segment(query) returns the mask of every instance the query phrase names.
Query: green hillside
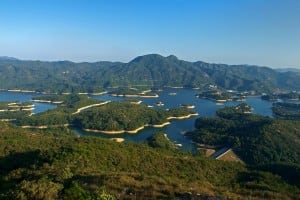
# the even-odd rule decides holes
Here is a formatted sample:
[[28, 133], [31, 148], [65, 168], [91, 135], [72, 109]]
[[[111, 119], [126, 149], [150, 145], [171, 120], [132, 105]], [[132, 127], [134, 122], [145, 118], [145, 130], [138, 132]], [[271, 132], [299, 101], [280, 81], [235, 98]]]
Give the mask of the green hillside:
[[189, 136], [196, 142], [203, 144], [232, 147], [242, 160], [249, 164], [253, 165], [268, 164], [277, 162], [292, 163], [300, 164], [300, 121], [284, 120], [273, 119], [257, 115], [245, 113], [238, 109], [229, 107], [217, 111], [217, 117], [210, 118], [202, 117], [197, 119], [195, 123], [196, 130], [187, 134]]
[[173, 116], [185, 116], [194, 112], [190, 110], [181, 108], [182, 109], [170, 109], [169, 111], [163, 110], [157, 110], [153, 108], [150, 108], [144, 105], [138, 105], [127, 102], [111, 102], [109, 104], [79, 113], [75, 118], [73, 122], [76, 126], [87, 129], [105, 130], [109, 131], [116, 130], [116, 131], [123, 130], [130, 131], [142, 127], [146, 125], [161, 125], [164, 123], [168, 122], [168, 117]]
[[57, 95], [47, 96], [35, 97], [34, 100], [50, 101], [55, 102], [60, 102], [57, 104], [57, 108], [53, 109], [40, 113], [28, 116], [20, 115], [18, 111], [11, 114], [13, 116], [11, 117], [16, 119], [15, 123], [18, 125], [23, 126], [62, 126], [65, 124], [72, 124], [73, 117], [73, 113], [77, 112], [81, 108], [92, 105], [102, 103], [104, 103], [100, 101], [92, 98], [89, 98], [85, 95], [70, 94], [68, 95]]
[[164, 86], [183, 87], [204, 87], [211, 84], [215, 84], [222, 88], [242, 90], [251, 90], [269, 92], [277, 88], [292, 90], [300, 90], [300, 74], [296, 72], [278, 72], [270, 68], [264, 67], [240, 65], [211, 64], [203, 62], [191, 62], [180, 60], [174, 56], [163, 57], [157, 54], [149, 54], [151, 55], [140, 56], [127, 63], [113, 62], [77, 63], [66, 61], [51, 62], [35, 61], [26, 61], [10, 59], [6, 60], [0, 60], [0, 84], [2, 89], [21, 89], [51, 92], [94, 92], [101, 91], [103, 87], [126, 86], [160, 87]]
[[[95, 137], [75, 137], [65, 129], [55, 129], [35, 132], [18, 128], [0, 122], [0, 199], [128, 199], [206, 199], [214, 197], [236, 199], [250, 198], [255, 199], [296, 199], [300, 194], [299, 182], [291, 182], [291, 177], [268, 172], [269, 169], [250, 169], [241, 164], [219, 161], [199, 156], [194, 157], [188, 154], [177, 151], [165, 149], [161, 145], [157, 148], [150, 147], [145, 144], [122, 144]], [[292, 177], [299, 176], [298, 166], [288, 166], [295, 172]], [[280, 169], [280, 165], [276, 169]]]

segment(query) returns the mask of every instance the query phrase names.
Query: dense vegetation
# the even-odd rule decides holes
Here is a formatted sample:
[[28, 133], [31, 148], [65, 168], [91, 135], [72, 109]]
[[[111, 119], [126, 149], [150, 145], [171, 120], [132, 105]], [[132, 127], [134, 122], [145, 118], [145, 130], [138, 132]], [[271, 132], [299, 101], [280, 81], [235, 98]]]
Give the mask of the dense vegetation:
[[72, 114], [82, 107], [94, 104], [101, 103], [101, 101], [91, 98], [89, 98], [85, 95], [69, 94], [71, 95], [58, 95], [46, 96], [36, 97], [35, 100], [61, 101], [62, 103], [58, 105], [58, 107], [54, 109], [44, 112], [30, 116], [22, 117], [17, 117], [16, 124], [21, 125], [39, 126], [72, 124], [72, 120], [73, 120]]
[[240, 90], [271, 91], [276, 88], [300, 90], [300, 75], [296, 72], [278, 72], [270, 68], [244, 65], [238, 65], [234, 66], [221, 64], [211, 64], [203, 62], [189, 62], [178, 59], [174, 56], [163, 57], [155, 54], [137, 57], [128, 63], [113, 62], [79, 63], [75, 63], [67, 61], [52, 62], [32, 61], [25, 61], [10, 59], [4, 59], [0, 60], [0, 82], [1, 88], [8, 89], [23, 89], [48, 92], [94, 92], [101, 91], [103, 88], [117, 86], [171, 86], [198, 87], [202, 88], [210, 84], [214, 84], [222, 88]]
[[0, 104], [0, 111], [18, 110], [22, 110], [27, 108], [31, 108], [33, 105], [31, 103], [27, 102], [23, 103], [17, 102], [7, 102], [1, 101]]
[[262, 100], [271, 101], [277, 101], [279, 97], [277, 95], [269, 94], [264, 94], [266, 95], [262, 95], [261, 98]]
[[49, 101], [49, 103], [58, 102], [63, 102], [67, 100], [68, 99], [68, 95], [43, 95], [41, 96], [33, 97], [32, 100], [35, 101], [44, 101], [48, 103]]
[[272, 112], [273, 110], [273, 115], [276, 117], [286, 119], [290, 119], [299, 120], [300, 118], [300, 104], [292, 103], [283, 103], [279, 102], [277, 103], [273, 103]]
[[28, 115], [31, 115], [31, 112], [29, 111], [14, 111], [16, 112], [8, 111], [2, 111], [4, 112], [0, 112], [0, 121], [14, 121], [18, 119], [24, 119], [30, 116]]
[[160, 110], [150, 108], [144, 105], [139, 105], [133, 104], [129, 102], [111, 102], [111, 103], [80, 113], [76, 115], [74, 120], [74, 124], [80, 127], [89, 129], [108, 130], [134, 130], [147, 124], [152, 125], [159, 125], [164, 123], [168, 121], [167, 117], [173, 116], [175, 117], [187, 115], [193, 113], [193, 111], [186, 109], [180, 108], [182, 109]]
[[214, 64], [210, 64], [203, 62], [198, 62], [193, 63], [198, 67], [210, 77], [214, 82], [217, 85], [225, 88], [237, 90], [246, 90], [265, 91], [270, 91], [275, 88], [290, 89], [299, 90], [299, 72], [288, 72], [280, 73], [270, 68], [245, 65], [236, 65]]
[[167, 134], [161, 133], [156, 133], [147, 139], [147, 142], [149, 146], [156, 148], [164, 149], [169, 150], [174, 150], [176, 149], [176, 145], [168, 139]]
[[277, 95], [279, 96], [279, 98], [286, 100], [299, 100], [300, 98], [300, 93], [292, 92], [288, 93], [285, 93]]
[[231, 93], [225, 92], [216, 91], [212, 90], [213, 91], [205, 91], [200, 93], [196, 95], [196, 97], [201, 98], [205, 98], [213, 100], [222, 100], [226, 101], [230, 99], [232, 99], [232, 97], [233, 97]]
[[217, 117], [211, 118], [202, 117], [196, 120], [195, 124], [196, 130], [187, 134], [194, 140], [199, 143], [213, 145], [232, 147], [242, 160], [249, 164], [255, 165], [260, 164], [267, 164], [276, 162], [295, 163], [300, 164], [300, 121], [279, 120], [252, 114], [245, 113], [238, 109], [228, 107], [220, 110], [217, 113]]
[[300, 93], [292, 92], [288, 93], [276, 94], [266, 94], [261, 97], [263, 100], [274, 101], [279, 100], [277, 99], [288, 100], [299, 100], [300, 98]]
[[0, 120], [2, 121], [11, 120], [15, 120], [20, 118], [24, 118], [30, 116], [31, 112], [31, 111], [33, 108], [33, 104], [29, 103], [11, 102], [0, 102]]
[[[56, 95], [36, 97], [34, 100], [42, 100], [54, 102], [60, 102], [55, 109], [49, 110], [38, 114], [32, 115], [27, 111], [20, 110], [13, 112], [0, 112], [0, 119], [13, 119], [15, 124], [22, 126], [41, 126], [45, 128], [50, 126], [53, 127], [71, 125], [86, 129], [93, 129], [111, 131], [115, 131], [122, 130], [131, 131], [146, 125], [160, 125], [169, 121], [168, 117], [177, 117], [186, 116], [194, 113], [192, 110], [184, 108], [165, 110], [150, 108], [145, 105], [139, 105], [129, 102], [112, 102], [101, 106], [101, 101], [91, 98], [89, 98], [85, 95], [71, 94], [69, 95]], [[3, 103], [2, 108], [5, 104], [7, 107], [7, 103]], [[94, 106], [92, 109], [88, 106]]]
[[78, 108], [93, 104], [100, 103], [100, 101], [96, 99], [92, 98], [89, 98], [85, 95], [70, 94], [66, 95], [51, 95], [36, 97], [32, 99], [37, 100], [46, 100], [54, 102], [62, 102], [62, 105], [59, 106], [65, 108], [70, 109], [69, 112], [72, 112], [78, 109]]
[[144, 96], [158, 97], [156, 93], [151, 92], [151, 90], [143, 90], [142, 87], [137, 89], [138, 88], [130, 88], [126, 87], [122, 87], [117, 89], [116, 89], [110, 92], [111, 95], [124, 96], [132, 95], [135, 96], [146, 97]]
[[299, 167], [295, 166], [275, 165], [267, 165], [251, 169], [241, 164], [219, 161], [199, 156], [195, 157], [185, 153], [166, 149], [161, 145], [157, 148], [149, 147], [145, 144], [122, 144], [99, 138], [89, 137], [82, 138], [72, 136], [66, 128], [35, 132], [18, 128], [0, 122], [0, 199], [134, 199], [193, 199], [206, 199], [210, 197], [215, 197], [239, 199], [249, 198], [268, 199], [298, 198], [300, 194], [299, 175]]

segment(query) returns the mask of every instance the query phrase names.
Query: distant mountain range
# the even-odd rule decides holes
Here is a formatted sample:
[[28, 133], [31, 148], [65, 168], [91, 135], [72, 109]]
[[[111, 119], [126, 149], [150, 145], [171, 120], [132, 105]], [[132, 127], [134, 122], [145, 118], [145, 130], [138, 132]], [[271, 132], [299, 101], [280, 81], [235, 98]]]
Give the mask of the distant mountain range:
[[275, 71], [282, 72], [295, 72], [300, 73], [300, 68], [278, 68], [274, 70], [277, 70]]
[[285, 72], [266, 67], [243, 65], [212, 64], [199, 61], [197, 62], [190, 62], [179, 59], [173, 55], [165, 57], [157, 54], [151, 54], [140, 56], [127, 63], [117, 62], [99, 62], [89, 63], [87, 62], [77, 63], [66, 61], [49, 62], [45, 61], [25, 61], [7, 57], [0, 57], [0, 87], [6, 89], [23, 89], [43, 91], [68, 92], [91, 92], [102, 88], [120, 86], [142, 86], [151, 87], [174, 86], [172, 87], [204, 88], [210, 85], [216, 85], [221, 88], [239, 90], [254, 90], [264, 92], [269, 92], [277, 89], [296, 90], [300, 90], [300, 72], [290, 71]]
[[4, 56], [0, 56], [0, 61], [5, 60], [19, 60], [13, 57]]

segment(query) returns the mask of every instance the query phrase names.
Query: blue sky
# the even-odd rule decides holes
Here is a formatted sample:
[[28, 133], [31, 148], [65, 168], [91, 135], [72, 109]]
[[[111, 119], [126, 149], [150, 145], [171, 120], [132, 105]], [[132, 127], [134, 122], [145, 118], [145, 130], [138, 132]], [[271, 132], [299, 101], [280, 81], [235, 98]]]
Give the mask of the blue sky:
[[127, 62], [137, 56], [152, 53], [157, 53], [165, 56], [173, 54], [182, 59], [193, 61], [201, 60], [208, 62], [234, 64], [252, 64], [276, 67], [300, 67], [300, 0], [294, 0], [96, 0], [0, 0], [0, 55], [11, 56], [23, 59], [89, 61], [109, 60]]

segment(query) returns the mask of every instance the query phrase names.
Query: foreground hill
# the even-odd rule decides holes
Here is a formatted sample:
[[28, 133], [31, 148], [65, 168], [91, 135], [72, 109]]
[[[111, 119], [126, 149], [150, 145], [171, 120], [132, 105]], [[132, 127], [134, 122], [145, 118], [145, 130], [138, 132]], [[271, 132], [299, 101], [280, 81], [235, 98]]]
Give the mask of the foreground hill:
[[101, 90], [102, 87], [125, 86], [145, 86], [150, 87], [154, 86], [197, 87], [203, 88], [211, 84], [215, 84], [223, 88], [230, 89], [263, 91], [267, 92], [278, 88], [283, 89], [296, 90], [300, 90], [300, 74], [293, 72], [278, 72], [270, 68], [264, 67], [240, 65], [211, 64], [203, 62], [191, 62], [180, 60], [174, 56], [165, 57], [155, 54], [140, 56], [127, 63], [113, 62], [79, 63], [75, 63], [67, 61], [52, 62], [34, 61], [26, 61], [11, 59], [0, 59], [0, 82], [1, 88], [8, 89], [21, 89], [41, 91], [70, 92], [93, 92]]
[[[238, 199], [250, 198], [255, 199], [295, 199], [300, 196], [299, 173], [297, 166], [289, 166], [279, 165], [281, 172], [285, 170], [285, 174], [267, 172], [270, 168], [262, 169], [249, 169], [244, 165], [237, 163], [229, 163], [199, 156], [195, 157], [188, 154], [179, 152], [171, 148], [164, 149], [164, 145], [160, 145], [156, 148], [150, 147], [145, 144], [122, 144], [95, 137], [81, 138], [75, 137], [66, 129], [57, 129], [35, 132], [18, 128], [4, 123], [0, 123], [0, 199], [128, 199], [207, 199], [211, 197]], [[154, 141], [164, 137], [157, 137], [150, 140], [152, 146], [156, 146], [167, 142]], [[290, 173], [294, 175], [291, 177], [285, 175]]]

